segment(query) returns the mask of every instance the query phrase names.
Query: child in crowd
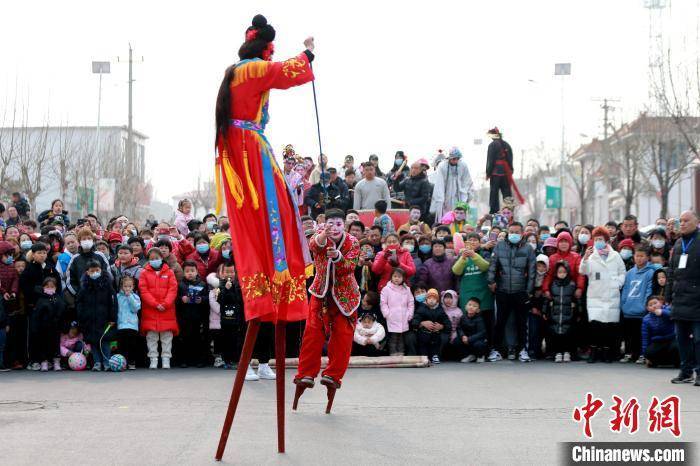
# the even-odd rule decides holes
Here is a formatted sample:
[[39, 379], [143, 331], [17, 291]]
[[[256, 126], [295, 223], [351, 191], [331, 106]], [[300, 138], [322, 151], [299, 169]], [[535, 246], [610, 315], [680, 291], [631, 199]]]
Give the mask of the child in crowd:
[[109, 326], [114, 326], [117, 320], [117, 306], [114, 292], [109, 276], [103, 273], [101, 262], [97, 260], [91, 259], [87, 263], [87, 269], [81, 280], [80, 289], [76, 297], [77, 316], [85, 335], [85, 340], [93, 349], [93, 371], [107, 370], [111, 349], [108, 341], [99, 342]]
[[81, 353], [88, 355], [91, 351], [90, 345], [85, 343], [84, 338], [77, 321], [72, 321], [69, 325], [68, 333], [61, 334], [60, 339], [60, 356], [66, 360], [75, 352]]
[[440, 364], [440, 356], [451, 332], [451, 326], [450, 321], [440, 303], [439, 292], [435, 289], [431, 289], [427, 292], [425, 304], [418, 305], [412, 320], [412, 327], [418, 330], [417, 338], [418, 352], [421, 355], [426, 355], [433, 364]]
[[658, 296], [664, 297], [665, 295], [667, 279], [667, 269], [663, 268], [655, 270], [652, 280], [652, 294]]
[[40, 370], [44, 372], [49, 371], [49, 361], [53, 360], [53, 371], [61, 371], [60, 358], [60, 326], [65, 310], [65, 304], [59, 292], [60, 280], [53, 277], [46, 277], [40, 286], [41, 292], [36, 292], [36, 300], [30, 314], [29, 328], [30, 332], [30, 350], [31, 370]]
[[576, 311], [575, 294], [577, 287], [576, 283], [572, 280], [568, 262], [560, 261], [554, 267], [554, 278], [550, 285], [551, 300], [547, 300], [544, 306], [544, 318], [548, 324], [548, 337], [547, 342], [550, 351], [555, 354], [554, 361], [558, 363], [563, 362], [571, 362], [571, 353], [574, 349], [571, 337]]
[[643, 317], [647, 314], [646, 307], [646, 300], [652, 293], [652, 283], [655, 270], [649, 263], [649, 253], [647, 247], [638, 247], [635, 251], [633, 259], [635, 266], [627, 271], [621, 294], [621, 306], [623, 317], [622, 321], [625, 346], [625, 355], [619, 362], [630, 362], [636, 359], [636, 363], [643, 364], [644, 358], [641, 348], [641, 327]]
[[375, 218], [373, 224], [375, 226], [379, 226], [382, 230], [381, 237], [384, 238], [390, 233], [395, 233], [395, 227], [393, 221], [390, 216], [386, 213], [388, 208], [387, 201], [383, 200], [380, 200], [375, 203]]
[[197, 265], [194, 261], [188, 260], [183, 263], [184, 279], [179, 283], [177, 303], [177, 314], [180, 330], [181, 348], [180, 359], [181, 367], [193, 366], [204, 367], [205, 355], [204, 339], [205, 331], [208, 327], [209, 307], [207, 286], [200, 278]]
[[667, 261], [662, 253], [661, 253], [657, 251], [652, 251], [650, 254], [650, 262], [655, 265], [659, 268], [665, 267], [667, 263]]
[[363, 314], [372, 313], [374, 316], [376, 321], [380, 324], [386, 329], [386, 321], [381, 311], [380, 304], [380, 296], [377, 292], [371, 291], [367, 291], [362, 298], [360, 308], [358, 311], [359, 314]]
[[143, 269], [139, 263], [139, 259], [135, 257], [131, 246], [122, 244], [116, 248], [117, 258], [114, 263], [110, 268], [113, 279], [114, 288], [119, 289], [122, 278], [127, 276], [132, 278], [134, 289], [138, 289], [138, 281]]
[[141, 343], [139, 336], [139, 321], [138, 314], [141, 308], [141, 299], [135, 291], [135, 278], [127, 275], [121, 278], [119, 291], [117, 295], [118, 311], [118, 321], [117, 323], [120, 352], [127, 360], [129, 370], [135, 370], [135, 359], [139, 352], [139, 347]]
[[208, 297], [209, 309], [209, 318], [207, 347], [209, 347], [213, 341], [213, 353], [214, 358], [213, 367], [220, 368], [225, 366], [222, 356], [220, 306], [217, 300], [217, 291], [220, 285], [222, 277], [221, 274], [223, 263], [219, 267], [219, 272], [209, 274], [206, 280], [209, 291]]
[[218, 274], [220, 278], [218, 286], [214, 290], [214, 301], [218, 304], [220, 321], [219, 347], [221, 351], [224, 364], [224, 368], [231, 369], [235, 368], [236, 354], [238, 343], [239, 330], [244, 319], [243, 301], [242, 292], [236, 276], [235, 266], [229, 262], [220, 265]]
[[646, 304], [647, 315], [643, 318], [641, 332], [642, 333], [641, 342], [642, 354], [644, 355], [647, 367], [652, 367], [660, 365], [673, 365], [678, 368], [680, 361], [678, 347], [675, 333], [674, 324], [670, 317], [670, 311], [668, 306], [664, 306], [664, 300], [663, 296], [654, 295], [647, 297]]
[[627, 238], [619, 242], [618, 247], [618, 251], [625, 265], [627, 271], [634, 267], [634, 253], [635, 247], [634, 243], [632, 239]]
[[10, 329], [9, 323], [9, 319], [8, 314], [5, 309], [4, 303], [0, 299], [0, 372], [5, 372], [11, 369], [5, 365], [5, 351], [7, 340], [7, 335]]
[[354, 342], [361, 347], [360, 354], [368, 356], [377, 356], [382, 346], [381, 343], [386, 336], [384, 328], [376, 319], [375, 315], [371, 311], [363, 314], [356, 324], [354, 335]]
[[[446, 347], [451, 350], [457, 343], [457, 329], [459, 322], [464, 314], [458, 305], [458, 294], [453, 290], [446, 290], [441, 295], [441, 301], [443, 308], [449, 319], [451, 324], [451, 330], [448, 341], [449, 345]], [[450, 357], [454, 356], [452, 351], [449, 351]]]
[[145, 334], [148, 348], [148, 356], [150, 360], [149, 369], [158, 369], [158, 341], [161, 345], [161, 368], [170, 370], [170, 362], [172, 355], [172, 341], [179, 331], [176, 314], [175, 303], [177, 297], [178, 287], [175, 275], [168, 265], [164, 263], [161, 251], [155, 247], [148, 251], [149, 263], [145, 266], [139, 281], [139, 290], [142, 302], [141, 334]]
[[23, 260], [18, 272], [14, 264], [14, 246], [9, 242], [0, 240], [0, 292], [1, 304], [6, 314], [11, 331], [7, 333], [5, 348], [5, 364], [14, 368], [22, 367], [26, 361], [27, 337], [27, 319], [24, 307], [19, 305], [20, 292], [19, 285], [19, 277], [23, 270], [22, 266], [27, 265]]
[[178, 206], [177, 210], [175, 214], [175, 221], [174, 223], [179, 233], [185, 236], [189, 233], [188, 222], [194, 219], [192, 212], [192, 204], [190, 200], [186, 199], [183, 199], [178, 202]]
[[528, 317], [528, 351], [531, 358], [538, 359], [542, 356], [542, 345], [543, 313], [546, 300], [543, 289], [544, 281], [549, 272], [550, 257], [540, 253], [536, 258], [536, 268], [535, 285], [533, 295], [530, 301], [531, 307]]
[[462, 356], [461, 363], [467, 363], [474, 362], [481, 363], [485, 362], [485, 357], [488, 350], [487, 332], [485, 322], [480, 314], [480, 300], [475, 297], [471, 297], [467, 302], [465, 306], [466, 315], [462, 316], [456, 326], [457, 339]]
[[399, 268], [395, 268], [391, 275], [391, 281], [381, 290], [381, 311], [387, 322], [387, 329], [389, 333], [389, 351], [391, 355], [399, 355], [403, 356], [405, 353], [405, 347], [404, 334], [409, 331], [409, 325], [414, 313], [414, 300], [411, 291], [405, 283], [405, 272]]

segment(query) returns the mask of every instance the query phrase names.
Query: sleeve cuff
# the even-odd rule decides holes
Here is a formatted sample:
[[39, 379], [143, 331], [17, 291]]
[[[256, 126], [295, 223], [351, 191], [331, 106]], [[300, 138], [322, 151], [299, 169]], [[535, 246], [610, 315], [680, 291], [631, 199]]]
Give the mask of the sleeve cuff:
[[327, 237], [323, 244], [321, 244], [318, 240], [318, 235], [316, 235], [314, 239], [316, 245], [322, 248], [324, 248], [327, 244], [328, 240]]
[[338, 251], [338, 255], [336, 259], [331, 259], [332, 264], [333, 263], [338, 263], [341, 259], [342, 261], [343, 256], [341, 251], [339, 249]]
[[313, 62], [315, 56], [310, 50], [306, 49], [305, 51], [304, 49], [304, 54], [307, 56], [309, 63]]

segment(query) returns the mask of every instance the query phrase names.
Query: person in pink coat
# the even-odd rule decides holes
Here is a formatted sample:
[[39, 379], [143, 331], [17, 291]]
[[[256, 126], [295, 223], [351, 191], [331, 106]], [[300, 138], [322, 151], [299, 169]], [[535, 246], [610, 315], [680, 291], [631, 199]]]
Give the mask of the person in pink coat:
[[403, 355], [405, 351], [405, 343], [404, 339], [409, 330], [409, 323], [413, 317], [414, 311], [414, 298], [409, 287], [405, 283], [406, 272], [400, 268], [395, 268], [391, 274], [391, 280], [382, 290], [380, 296], [380, 305], [381, 311], [385, 318], [387, 323], [387, 330], [389, 334], [389, 351], [391, 355]]
[[152, 248], [148, 253], [148, 261], [141, 274], [139, 281], [139, 291], [142, 302], [141, 331], [146, 337], [150, 362], [149, 369], [158, 369], [158, 341], [161, 341], [161, 357], [163, 369], [169, 369], [173, 337], [179, 333], [179, 329], [177, 321], [175, 303], [177, 296], [178, 285], [174, 273], [163, 261], [162, 254], [158, 248]]
[[401, 268], [405, 273], [405, 282], [416, 273], [415, 264], [410, 252], [400, 246], [399, 236], [394, 233], [389, 233], [385, 239], [385, 249], [377, 254], [372, 265], [372, 272], [379, 277], [378, 292], [382, 291], [389, 281], [395, 268]]

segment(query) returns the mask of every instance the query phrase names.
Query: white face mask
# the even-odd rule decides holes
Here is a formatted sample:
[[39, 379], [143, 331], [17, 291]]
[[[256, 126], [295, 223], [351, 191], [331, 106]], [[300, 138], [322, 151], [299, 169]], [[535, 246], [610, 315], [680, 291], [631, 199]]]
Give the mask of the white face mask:
[[85, 251], [91, 250], [94, 244], [93, 240], [83, 240], [81, 241], [80, 242], [81, 248]]
[[652, 246], [657, 249], [660, 249], [664, 247], [666, 243], [665, 241], [661, 239], [656, 239], [658, 240], [652, 240]]
[[590, 239], [590, 235], [586, 234], [583, 233], [578, 235], [578, 239], [580, 244], [587, 244]]

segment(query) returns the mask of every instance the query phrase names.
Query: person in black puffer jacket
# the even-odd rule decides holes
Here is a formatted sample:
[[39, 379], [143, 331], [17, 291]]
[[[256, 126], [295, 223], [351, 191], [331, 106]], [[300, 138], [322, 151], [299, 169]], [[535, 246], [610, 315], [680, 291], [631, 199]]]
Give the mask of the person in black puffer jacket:
[[0, 299], [0, 372], [5, 372], [9, 370], [4, 363], [4, 357], [7, 338], [7, 332], [9, 328], [9, 318], [4, 305], [4, 301]]
[[414, 205], [420, 207], [422, 215], [421, 220], [425, 221], [429, 210], [429, 203], [432, 193], [432, 185], [428, 180], [422, 165], [417, 161], [410, 167], [410, 177], [405, 178], [399, 185], [399, 190], [404, 192], [404, 204], [403, 208], [409, 208]]
[[32, 369], [36, 369], [36, 365], [40, 363], [39, 370], [48, 371], [49, 361], [53, 360], [53, 371], [60, 371], [60, 324], [65, 312], [65, 303], [59, 292], [60, 280], [50, 276], [45, 278], [40, 286], [41, 291], [35, 293], [38, 298], [33, 308], [29, 313], [30, 347], [30, 359], [32, 363]]
[[574, 294], [576, 290], [576, 284], [572, 281], [568, 263], [564, 261], [560, 261], [555, 265], [554, 276], [550, 289], [552, 299], [545, 305], [545, 318], [548, 324], [549, 336], [548, 344], [555, 355], [555, 362], [571, 362], [571, 352], [575, 349], [572, 345], [571, 332], [575, 317], [576, 305], [574, 299]]
[[93, 233], [87, 227], [78, 232], [78, 239], [80, 243], [78, 253], [72, 257], [67, 269], [66, 276], [66, 283], [68, 291], [74, 296], [78, 294], [81, 288], [82, 280], [88, 268], [89, 261], [97, 261], [100, 265], [102, 275], [106, 276], [109, 280], [110, 287], [112, 287], [113, 279], [108, 259], [101, 253], [96, 251]]
[[440, 304], [438, 291], [435, 289], [430, 289], [427, 294], [425, 303], [418, 306], [415, 311], [411, 324], [411, 329], [417, 330], [418, 351], [419, 355], [427, 355], [433, 364], [440, 364], [440, 356], [444, 347], [448, 342], [451, 331], [451, 324], [449, 318]]
[[76, 298], [77, 316], [84, 334], [85, 342], [91, 344], [94, 363], [93, 370], [98, 371], [108, 367], [108, 362], [110, 355], [110, 346], [108, 337], [101, 340], [107, 329], [108, 324], [117, 324], [118, 307], [115, 293], [112, 287], [112, 279], [104, 273], [104, 269], [97, 260], [90, 260], [87, 265], [87, 269], [81, 278], [80, 290]]

